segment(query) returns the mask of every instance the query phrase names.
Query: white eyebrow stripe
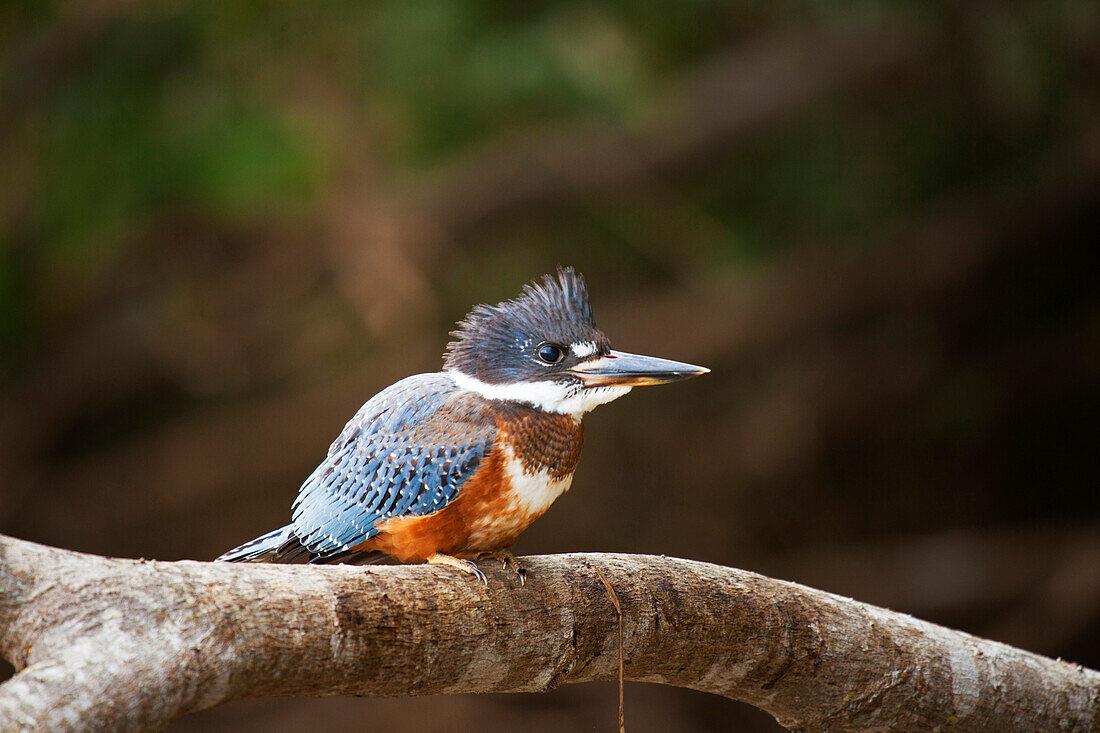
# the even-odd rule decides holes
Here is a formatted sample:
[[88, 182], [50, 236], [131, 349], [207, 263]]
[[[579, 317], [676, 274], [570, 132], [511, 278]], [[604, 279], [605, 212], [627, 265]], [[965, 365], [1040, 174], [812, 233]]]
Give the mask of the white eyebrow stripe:
[[592, 342], [580, 342], [571, 345], [570, 349], [576, 357], [581, 358], [591, 356], [597, 354], [597, 346]]

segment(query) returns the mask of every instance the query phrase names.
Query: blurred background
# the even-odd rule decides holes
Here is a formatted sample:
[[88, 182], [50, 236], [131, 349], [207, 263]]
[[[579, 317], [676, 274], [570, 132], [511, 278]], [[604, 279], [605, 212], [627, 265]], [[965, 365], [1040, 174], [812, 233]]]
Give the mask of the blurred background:
[[[0, 9], [0, 532], [52, 545], [123, 557], [206, 559], [287, 521], [291, 499], [347, 419], [376, 391], [405, 375], [438, 369], [448, 330], [473, 304], [511, 298], [528, 279], [570, 263], [587, 275], [598, 320], [618, 348], [709, 365], [709, 376], [667, 389], [641, 390], [589, 417], [585, 455], [572, 490], [521, 538], [516, 552], [613, 551], [666, 554], [732, 565], [812, 585], [1097, 668], [1100, 664], [1100, 499], [1096, 443], [1100, 425], [1100, 5], [1088, 0], [1010, 2], [458, 2], [173, 2], [10, 0]], [[616, 686], [598, 683], [534, 695], [368, 700], [265, 700], [234, 703], [178, 721], [172, 731], [408, 730], [614, 730]], [[626, 715], [630, 731], [779, 730], [768, 716], [731, 701], [682, 690], [627, 684]]]

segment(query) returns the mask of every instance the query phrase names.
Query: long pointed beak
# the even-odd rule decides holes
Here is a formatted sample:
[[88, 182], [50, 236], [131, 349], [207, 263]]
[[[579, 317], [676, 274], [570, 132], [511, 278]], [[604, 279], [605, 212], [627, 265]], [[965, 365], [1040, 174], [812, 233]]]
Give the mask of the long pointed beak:
[[704, 374], [710, 372], [707, 368], [670, 360], [615, 351], [611, 351], [609, 355], [594, 360], [583, 362], [567, 371], [579, 377], [590, 387], [615, 385], [636, 386], [663, 384]]

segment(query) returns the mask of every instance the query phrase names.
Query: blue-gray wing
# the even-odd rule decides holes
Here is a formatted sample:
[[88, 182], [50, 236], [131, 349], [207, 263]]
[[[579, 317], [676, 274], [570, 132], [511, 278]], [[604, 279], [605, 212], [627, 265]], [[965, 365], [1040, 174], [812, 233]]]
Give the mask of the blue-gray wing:
[[293, 509], [294, 534], [309, 552], [322, 559], [348, 550], [377, 534], [376, 525], [382, 520], [395, 516], [431, 514], [451, 502], [491, 448], [497, 429], [489, 422], [472, 419], [469, 411], [454, 399], [457, 388], [444, 373], [411, 376], [378, 393], [359, 410], [330, 448], [328, 457], [303, 484]]

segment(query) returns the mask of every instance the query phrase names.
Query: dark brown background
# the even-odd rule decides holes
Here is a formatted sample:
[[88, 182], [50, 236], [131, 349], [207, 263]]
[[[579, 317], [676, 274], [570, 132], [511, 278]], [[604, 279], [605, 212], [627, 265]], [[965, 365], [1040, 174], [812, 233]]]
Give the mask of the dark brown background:
[[[614, 551], [667, 554], [744, 567], [841, 593], [1094, 667], [1100, 665], [1100, 527], [1096, 443], [1100, 389], [1100, 296], [1096, 288], [1100, 223], [1100, 14], [1092, 2], [866, 3], [552, 3], [135, 3], [131, 1], [5, 3], [0, 19], [0, 531], [49, 544], [118, 556], [205, 559], [286, 521], [295, 490], [360, 403], [401, 376], [438, 369], [448, 330], [473, 304], [512, 297], [526, 280], [568, 263], [587, 275], [599, 321], [618, 348], [704, 364], [714, 373], [670, 388], [639, 390], [589, 417], [585, 455], [572, 490], [519, 541], [517, 552]], [[590, 684], [541, 695], [385, 700], [268, 700], [230, 704], [180, 721], [172, 730], [614, 730], [615, 686]], [[686, 691], [627, 685], [629, 730], [775, 730], [768, 717], [732, 702]]]

